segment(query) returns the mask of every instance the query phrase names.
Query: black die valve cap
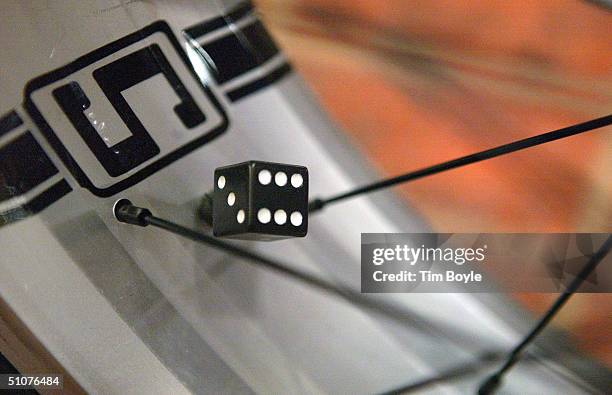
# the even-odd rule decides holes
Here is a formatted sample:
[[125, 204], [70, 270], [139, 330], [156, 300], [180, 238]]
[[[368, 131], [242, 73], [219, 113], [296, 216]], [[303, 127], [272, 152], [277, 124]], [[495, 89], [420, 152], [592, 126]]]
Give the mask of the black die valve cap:
[[214, 175], [214, 183], [212, 219], [214, 235], [239, 239], [262, 240], [274, 240], [295, 237], [303, 237], [307, 234], [308, 222], [308, 171], [306, 167], [286, 164], [256, 161], [250, 161], [243, 163], [217, 168]]

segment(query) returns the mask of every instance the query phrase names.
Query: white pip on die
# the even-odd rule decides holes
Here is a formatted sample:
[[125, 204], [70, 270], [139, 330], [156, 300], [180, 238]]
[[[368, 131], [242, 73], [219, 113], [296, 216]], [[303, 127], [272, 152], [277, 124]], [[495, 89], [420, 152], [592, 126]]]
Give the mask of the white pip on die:
[[215, 185], [213, 195], [213, 232], [215, 236], [254, 240], [275, 240], [293, 237], [303, 237], [307, 234], [308, 224], [308, 170], [304, 166], [258, 161], [250, 161], [222, 167], [215, 169]]

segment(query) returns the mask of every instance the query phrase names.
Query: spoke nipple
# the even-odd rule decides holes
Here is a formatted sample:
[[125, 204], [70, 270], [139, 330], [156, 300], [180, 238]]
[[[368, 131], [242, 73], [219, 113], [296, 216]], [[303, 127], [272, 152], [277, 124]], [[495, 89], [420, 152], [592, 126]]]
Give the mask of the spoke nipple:
[[147, 209], [139, 207], [133, 205], [130, 200], [124, 198], [118, 200], [113, 206], [113, 213], [116, 219], [120, 222], [141, 226], [143, 227], [148, 225], [146, 218], [152, 216], [152, 213]]

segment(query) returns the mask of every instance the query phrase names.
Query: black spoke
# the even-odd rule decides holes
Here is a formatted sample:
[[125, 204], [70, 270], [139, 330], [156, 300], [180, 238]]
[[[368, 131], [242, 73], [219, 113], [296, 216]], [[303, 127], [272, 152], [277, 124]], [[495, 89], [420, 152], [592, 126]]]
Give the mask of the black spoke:
[[485, 395], [494, 393], [501, 383], [503, 377], [519, 360], [522, 354], [526, 348], [541, 332], [561, 309], [570, 297], [577, 291], [584, 280], [590, 276], [597, 266], [605, 257], [609, 252], [612, 247], [612, 236], [609, 236], [602, 246], [596, 253], [592, 255], [587, 263], [576, 277], [542, 317], [537, 324], [513, 350], [509, 354], [505, 363], [492, 375], [482, 384], [478, 392], [479, 395]]
[[486, 368], [503, 357], [503, 354], [499, 353], [484, 353], [474, 361], [462, 363], [443, 371], [443, 372], [434, 376], [428, 377], [400, 387], [385, 392], [379, 395], [394, 395], [411, 393], [422, 390], [437, 384], [442, 384], [474, 375]]
[[249, 250], [206, 234], [154, 216], [148, 209], [134, 206], [126, 199], [122, 199], [115, 206], [115, 215], [119, 221], [140, 226], [150, 225], [170, 232], [189, 239], [224, 251], [232, 255], [239, 257], [252, 264], [281, 274], [315, 288], [328, 294], [333, 295], [404, 325], [407, 325], [422, 332], [444, 340], [462, 350], [473, 351], [477, 352], [483, 345], [482, 341], [472, 334], [430, 319], [396, 304], [381, 301], [363, 294], [349, 286], [335, 283], [321, 278], [301, 270], [292, 267], [292, 265]]
[[[419, 392], [433, 386], [447, 384], [451, 382], [469, 378], [476, 375], [489, 368], [494, 364], [504, 359], [508, 353], [498, 352], [485, 352], [475, 358], [474, 360], [456, 364], [449, 368], [444, 369], [441, 373], [420, 379], [384, 392], [379, 395], [385, 395], [408, 394]], [[593, 394], [601, 394], [598, 390], [569, 373], [562, 370], [550, 369], [554, 374], [558, 375], [582, 390], [586, 393]], [[551, 359], [567, 354], [567, 351], [559, 353], [552, 354], [527, 354], [523, 359], [525, 363], [545, 363]]]
[[320, 210], [328, 204], [340, 201], [386, 188], [402, 183], [411, 181], [429, 176], [460, 167], [521, 150], [589, 131], [612, 124], [612, 115], [608, 115], [603, 117], [531, 137], [506, 144], [455, 159], [394, 177], [382, 180], [350, 190], [346, 192], [332, 196], [328, 198], [317, 198], [312, 200], [309, 206], [310, 213]]

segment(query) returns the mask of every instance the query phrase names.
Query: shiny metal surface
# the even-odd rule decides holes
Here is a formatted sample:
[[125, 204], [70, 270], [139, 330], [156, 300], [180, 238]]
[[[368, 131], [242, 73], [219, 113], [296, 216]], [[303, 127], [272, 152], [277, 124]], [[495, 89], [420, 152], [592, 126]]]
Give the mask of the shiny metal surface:
[[[219, 252], [155, 230], [134, 228], [116, 222], [110, 210], [120, 196], [188, 226], [200, 227], [194, 215], [201, 196], [211, 188], [214, 167], [252, 159], [307, 165], [313, 195], [339, 191], [375, 176], [319, 109], [295, 72], [238, 101], [230, 102], [212, 78], [204, 61], [180, 32], [189, 26], [222, 13], [235, 2], [182, 1], [172, 2], [150, 1], [6, 2], [0, 32], [3, 50], [1, 68], [12, 73], [1, 80], [0, 112], [16, 108], [25, 120], [23, 128], [30, 130], [74, 190], [39, 214], [0, 228], [0, 295], [86, 390], [93, 393], [376, 393], [433, 373], [456, 360], [468, 359], [475, 350], [461, 351], [413, 328], [402, 327], [297, 283], [252, 267]], [[229, 129], [222, 135], [115, 196], [102, 198], [79, 186], [52, 147], [20, 107], [23, 86], [33, 78], [159, 19], [167, 21], [180, 41], [204, 84], [218, 97], [230, 120]], [[396, 201], [389, 192], [351, 201], [311, 218], [308, 238], [270, 243], [245, 242], [240, 244], [359, 288], [360, 232], [423, 231], [429, 229], [417, 215]], [[521, 334], [475, 295], [459, 294], [406, 294], [385, 296], [428, 317], [472, 333], [483, 347], [507, 347]], [[542, 364], [518, 369], [507, 386], [508, 393], [521, 393], [527, 383], [536, 391], [584, 393]], [[433, 389], [423, 393], [463, 393], [477, 382], [473, 380]], [[266, 74], [275, 65], [263, 63], [255, 73]], [[161, 105], [169, 98], [159, 96], [152, 99]]]

